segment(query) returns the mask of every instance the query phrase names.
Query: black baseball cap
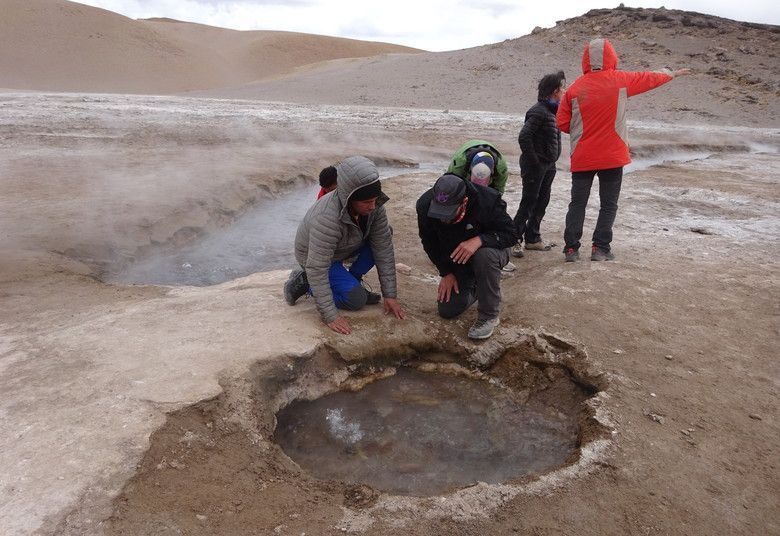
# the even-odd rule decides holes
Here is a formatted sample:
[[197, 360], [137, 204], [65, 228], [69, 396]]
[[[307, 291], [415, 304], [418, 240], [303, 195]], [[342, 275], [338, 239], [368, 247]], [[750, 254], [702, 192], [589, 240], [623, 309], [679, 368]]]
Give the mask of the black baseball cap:
[[456, 175], [448, 173], [440, 177], [433, 186], [433, 197], [428, 212], [428, 217], [435, 218], [445, 221], [449, 221], [454, 218], [461, 203], [466, 193], [467, 188], [464, 180]]

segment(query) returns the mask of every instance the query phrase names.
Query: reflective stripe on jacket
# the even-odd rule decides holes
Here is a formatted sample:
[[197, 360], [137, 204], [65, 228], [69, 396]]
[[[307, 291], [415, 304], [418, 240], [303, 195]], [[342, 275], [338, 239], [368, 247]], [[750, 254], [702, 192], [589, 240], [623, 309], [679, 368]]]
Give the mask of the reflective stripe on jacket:
[[674, 76], [667, 70], [656, 72], [630, 72], [617, 70], [618, 57], [611, 43], [606, 39], [598, 38], [588, 43], [583, 51], [582, 66], [583, 74], [566, 91], [561, 101], [557, 114], [557, 124], [562, 131], [570, 134], [571, 171], [575, 172], [614, 168], [623, 166], [631, 162], [627, 137], [626, 114], [627, 98], [651, 90], [672, 80]]

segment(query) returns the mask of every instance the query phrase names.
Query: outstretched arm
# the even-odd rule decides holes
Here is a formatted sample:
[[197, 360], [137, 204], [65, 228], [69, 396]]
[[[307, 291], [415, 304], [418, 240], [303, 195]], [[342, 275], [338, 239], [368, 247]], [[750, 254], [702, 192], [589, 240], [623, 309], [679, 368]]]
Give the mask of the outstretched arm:
[[640, 94], [660, 86], [672, 80], [676, 77], [690, 74], [690, 70], [686, 68], [673, 71], [666, 69], [658, 71], [630, 72], [620, 71], [624, 77], [623, 83], [625, 84], [629, 97]]
[[374, 212], [372, 224], [368, 239], [373, 253], [378, 274], [383, 298], [396, 298], [397, 294], [396, 275], [394, 251], [392, 239], [392, 234], [384, 207], [378, 207]]

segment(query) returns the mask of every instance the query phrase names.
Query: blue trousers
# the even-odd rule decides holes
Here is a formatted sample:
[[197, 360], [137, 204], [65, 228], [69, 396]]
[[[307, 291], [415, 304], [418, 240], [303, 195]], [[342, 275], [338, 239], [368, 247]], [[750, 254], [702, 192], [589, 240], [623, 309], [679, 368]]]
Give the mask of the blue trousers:
[[375, 263], [373, 253], [369, 244], [365, 242], [358, 251], [358, 256], [348, 269], [340, 262], [333, 262], [329, 269], [329, 281], [335, 305], [340, 309], [355, 310], [362, 308], [366, 304], [367, 294], [360, 282], [363, 276], [374, 267]]

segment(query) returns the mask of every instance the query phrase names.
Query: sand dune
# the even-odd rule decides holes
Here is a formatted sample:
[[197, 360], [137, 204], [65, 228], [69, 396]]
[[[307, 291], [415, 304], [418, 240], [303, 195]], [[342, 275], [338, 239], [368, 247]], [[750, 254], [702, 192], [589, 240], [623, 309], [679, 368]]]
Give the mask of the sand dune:
[[99, 92], [165, 93], [239, 85], [293, 71], [302, 66], [333, 59], [415, 51], [403, 46], [297, 33], [256, 31], [244, 32], [162, 19], [136, 21], [109, 11], [62, 0], [0, 0], [0, 87], [16, 89]]

